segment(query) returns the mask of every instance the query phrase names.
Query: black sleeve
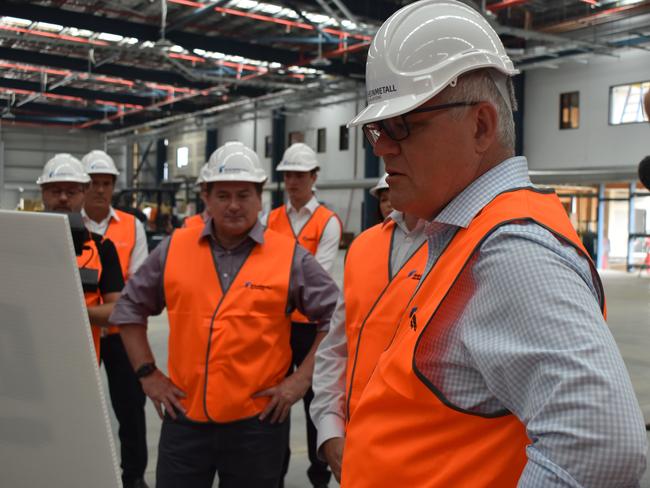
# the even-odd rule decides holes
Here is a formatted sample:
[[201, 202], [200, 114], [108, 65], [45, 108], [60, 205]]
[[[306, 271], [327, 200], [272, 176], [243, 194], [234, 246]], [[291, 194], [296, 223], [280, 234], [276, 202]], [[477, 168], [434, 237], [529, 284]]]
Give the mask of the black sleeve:
[[102, 295], [117, 292], [121, 292], [124, 286], [124, 282], [122, 274], [118, 255], [115, 246], [111, 240], [95, 234], [92, 234], [92, 238], [94, 239], [97, 246], [102, 267], [102, 272], [99, 283], [99, 290]]

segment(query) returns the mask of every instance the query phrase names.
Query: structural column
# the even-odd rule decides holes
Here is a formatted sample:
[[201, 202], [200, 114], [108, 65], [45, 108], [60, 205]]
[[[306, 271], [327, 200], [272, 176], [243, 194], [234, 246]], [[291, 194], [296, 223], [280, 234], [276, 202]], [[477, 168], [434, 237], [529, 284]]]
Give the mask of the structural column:
[[605, 209], [605, 185], [601, 182], [598, 189], [598, 202], [597, 225], [597, 245], [596, 264], [598, 269], [603, 269], [605, 248], [604, 243], [605, 236], [604, 233]]
[[165, 139], [158, 139], [156, 145], [156, 183], [158, 187], [164, 179], [164, 172], [165, 164], [168, 160], [167, 153], [167, 146], [165, 143]]
[[634, 269], [633, 260], [634, 243], [635, 241], [634, 237], [636, 232], [635, 213], [635, 203], [636, 181], [630, 182], [629, 191], [629, 203], [628, 226], [628, 240], [626, 260], [626, 270], [631, 273]]
[[[363, 208], [362, 229], [364, 230], [374, 225], [379, 221], [379, 207], [375, 198], [370, 194], [368, 189], [364, 189], [364, 199]], [[367, 142], [365, 143], [364, 174], [365, 178], [379, 178], [379, 158], [374, 154], [372, 146]]]
[[217, 149], [218, 145], [218, 129], [210, 129], [206, 131], [205, 157], [205, 161], [207, 161], [212, 153]]
[[513, 78], [513, 85], [518, 107], [517, 111], [513, 112], [513, 116], [515, 124], [515, 134], [516, 138], [515, 145], [515, 154], [520, 155], [524, 154], [524, 108], [525, 110], [524, 102], [525, 72], [523, 72]]
[[281, 189], [280, 183], [282, 179], [275, 169], [280, 162], [285, 151], [286, 123], [286, 117], [284, 114], [284, 108], [272, 110], [272, 152], [271, 175], [271, 181], [277, 184], [272, 193], [271, 205], [272, 209], [283, 205], [283, 193]]

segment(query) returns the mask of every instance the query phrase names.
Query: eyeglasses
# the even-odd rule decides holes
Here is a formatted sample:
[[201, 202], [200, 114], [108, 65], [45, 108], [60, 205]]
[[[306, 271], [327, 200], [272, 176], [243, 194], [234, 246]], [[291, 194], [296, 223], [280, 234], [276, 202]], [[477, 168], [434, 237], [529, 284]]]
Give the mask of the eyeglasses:
[[369, 123], [364, 125], [363, 130], [368, 142], [374, 147], [383, 132], [393, 141], [401, 141], [405, 139], [411, 134], [406, 119], [407, 116], [418, 113], [430, 112], [465, 106], [473, 106], [480, 102], [455, 102], [450, 103], [425, 107], [415, 109], [411, 111], [401, 115]]
[[67, 198], [72, 198], [79, 194], [83, 192], [84, 190], [80, 188], [69, 189], [65, 189], [56, 187], [52, 188], [47, 188], [45, 191], [50, 194], [54, 197], [59, 198], [64, 194], [65, 194]]

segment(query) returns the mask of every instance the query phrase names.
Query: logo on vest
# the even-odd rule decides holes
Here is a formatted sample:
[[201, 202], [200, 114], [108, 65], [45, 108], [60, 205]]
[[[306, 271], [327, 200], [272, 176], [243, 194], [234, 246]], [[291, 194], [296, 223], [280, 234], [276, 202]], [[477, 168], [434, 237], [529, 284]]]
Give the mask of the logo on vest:
[[410, 278], [411, 278], [418, 281], [422, 278], [422, 274], [416, 272], [418, 271], [414, 269], [409, 272], [407, 276]]
[[417, 329], [417, 320], [416, 315], [417, 307], [413, 307], [411, 310], [409, 315], [410, 319], [410, 328], [414, 331], [418, 330]]
[[316, 241], [318, 240], [316, 236], [301, 236], [301, 239], [305, 241]]
[[260, 290], [264, 291], [273, 289], [270, 286], [258, 284], [256, 284], [252, 283], [254, 282], [248, 281], [243, 285], [247, 288], [256, 290]]

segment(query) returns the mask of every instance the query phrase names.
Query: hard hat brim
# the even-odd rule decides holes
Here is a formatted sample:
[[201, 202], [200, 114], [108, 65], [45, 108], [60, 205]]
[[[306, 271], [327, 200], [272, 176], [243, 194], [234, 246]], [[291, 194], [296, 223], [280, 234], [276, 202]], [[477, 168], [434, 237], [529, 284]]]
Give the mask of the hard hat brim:
[[52, 183], [68, 182], [72, 183], [87, 184], [91, 182], [90, 176], [86, 176], [86, 178], [81, 178], [72, 176], [68, 177], [59, 177], [45, 178], [41, 176], [36, 180], [36, 184], [41, 185]]
[[86, 171], [89, 175], [98, 174], [106, 174], [115, 176], [119, 176], [120, 172], [117, 170], [100, 170], [90, 171], [86, 170]]
[[347, 125], [349, 127], [361, 126], [370, 123], [404, 114], [415, 108], [434, 96], [435, 94], [410, 95], [372, 103], [365, 108], [350, 121]]
[[203, 183], [231, 182], [240, 182], [261, 183], [265, 183], [267, 180], [267, 176], [261, 177], [248, 176], [232, 175], [221, 175], [211, 178], [206, 178]]
[[453, 71], [452, 76], [443, 77], [452, 79], [448, 82], [434, 86], [430, 86], [426, 91], [416, 94], [411, 94], [371, 103], [352, 119], [346, 126], [355, 127], [401, 115], [413, 110], [434, 97], [444, 90], [452, 80], [466, 73], [481, 69], [494, 69], [509, 77], [519, 74], [519, 70], [500, 62], [496, 56], [478, 55], [465, 56], [467, 65], [464, 69], [458, 69], [452, 66], [447, 66]]
[[371, 188], [369, 191], [370, 195], [377, 199], [379, 199], [379, 193], [384, 190], [388, 190], [389, 189], [387, 186], [377, 187], [378, 186]]
[[312, 167], [293, 165], [290, 166], [284, 165], [281, 162], [276, 168], [276, 172], [287, 172], [291, 171], [296, 172], [310, 172], [314, 170], [318, 170], [321, 168], [317, 165]]

